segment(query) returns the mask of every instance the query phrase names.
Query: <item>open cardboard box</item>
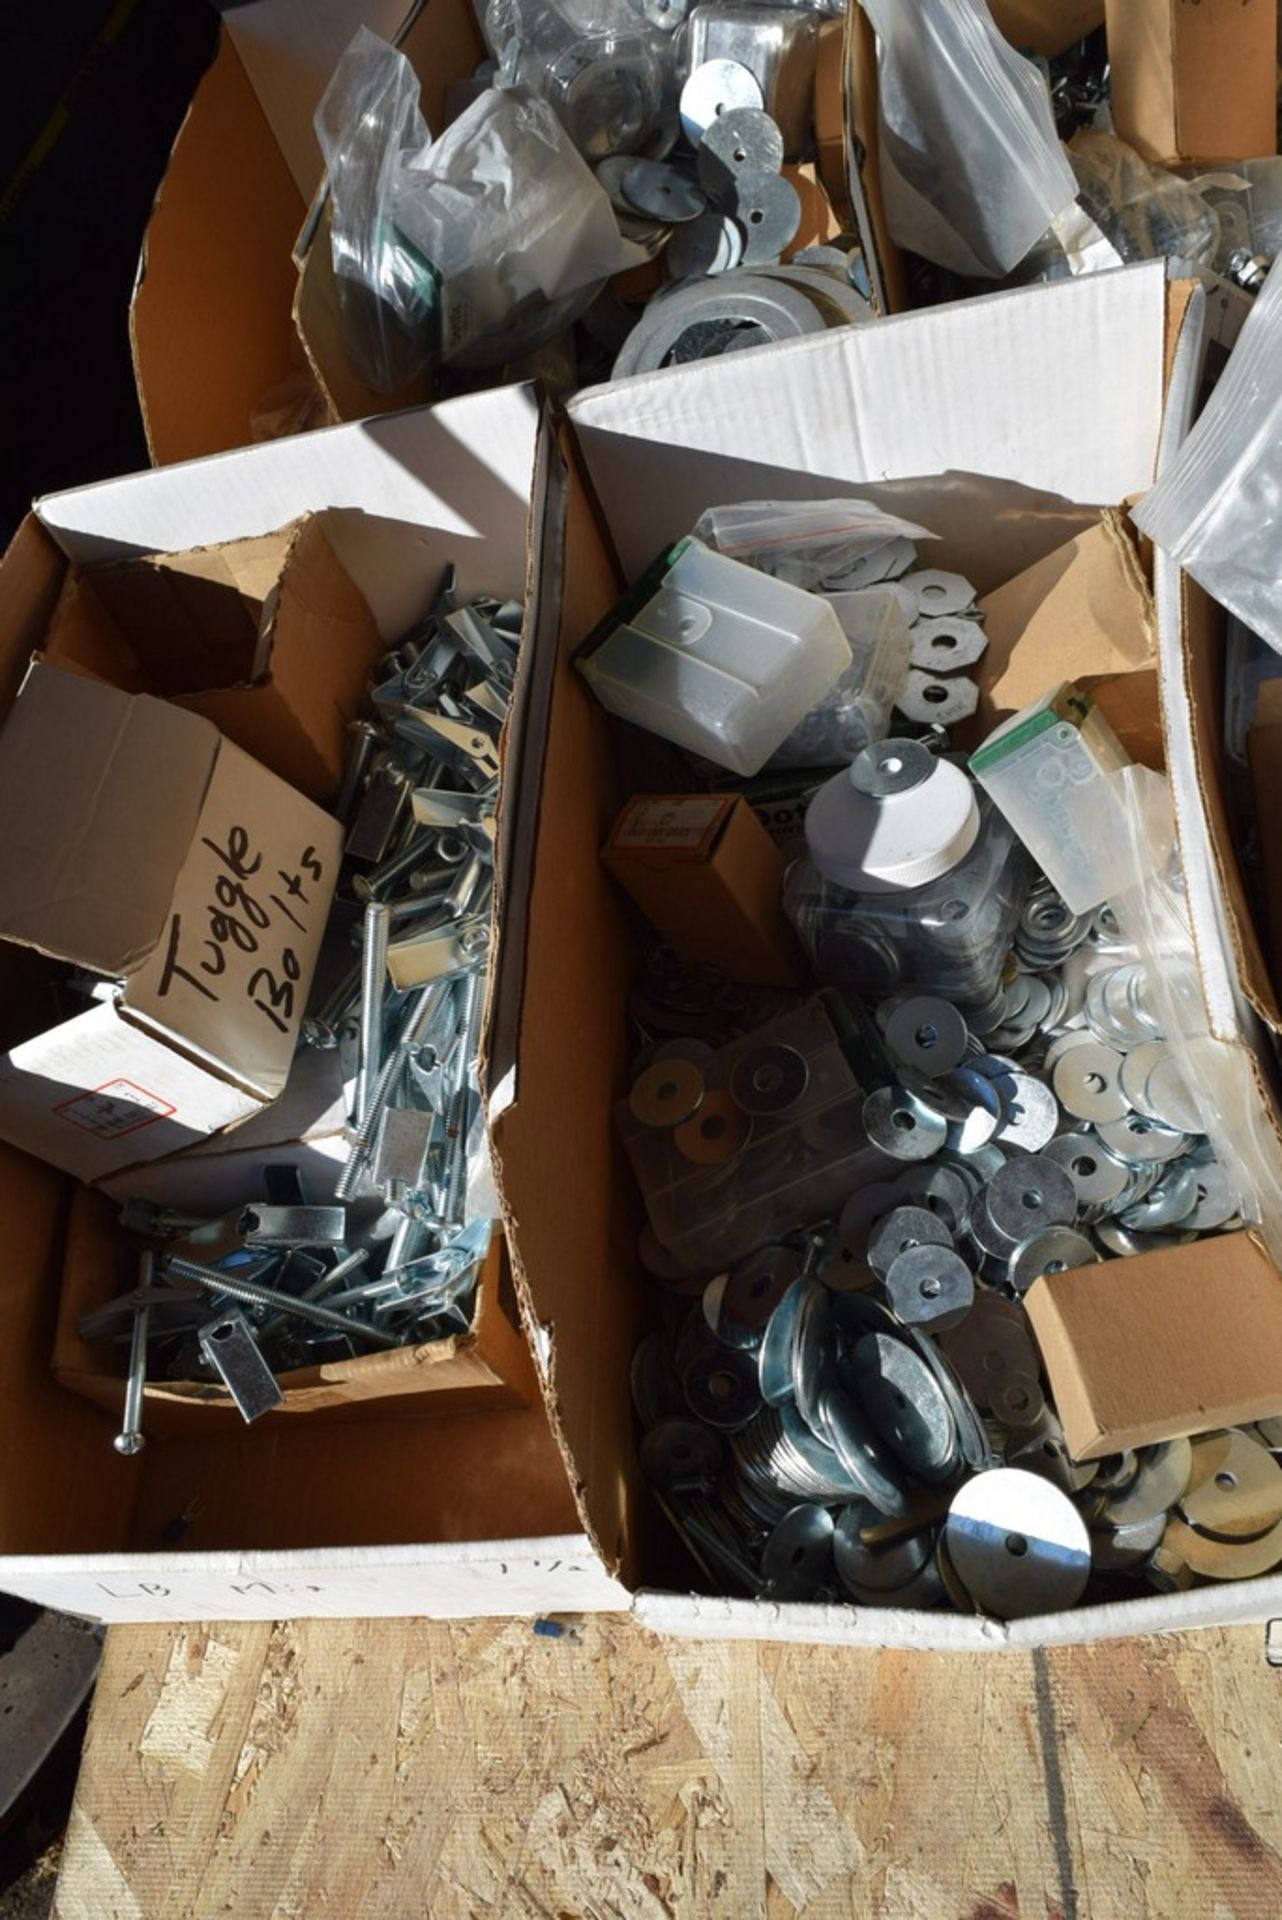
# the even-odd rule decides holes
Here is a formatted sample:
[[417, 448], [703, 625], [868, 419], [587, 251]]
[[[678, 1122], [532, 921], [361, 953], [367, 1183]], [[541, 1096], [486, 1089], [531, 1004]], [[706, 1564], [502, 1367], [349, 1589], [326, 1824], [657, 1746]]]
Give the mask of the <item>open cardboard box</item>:
[[[966, 571], [995, 613], [1020, 608], [1008, 649], [999, 641], [986, 689], [991, 716], [1009, 709], [1019, 678], [1041, 687], [1061, 679], [1070, 646], [1075, 669], [1113, 693], [1131, 739], [1150, 757], [1159, 723], [1155, 669], [1163, 652], [1134, 550], [1107, 509], [1150, 484], [1163, 448], [1185, 428], [1200, 357], [1201, 295], [1149, 266], [956, 306], [584, 394], [569, 407], [563, 609], [553, 649], [537, 641], [540, 672], [552, 676], [529, 899], [520, 1027], [511, 1068], [495, 1101], [495, 1140], [517, 1282], [584, 1521], [609, 1571], [635, 1593], [634, 1609], [650, 1626], [693, 1634], [956, 1648], [1075, 1641], [1274, 1613], [1282, 1603], [1282, 1578], [1148, 1597], [1010, 1624], [948, 1614], [768, 1603], [665, 1592], [647, 1537], [650, 1506], [639, 1480], [627, 1365], [648, 1313], [635, 1251], [642, 1204], [610, 1124], [629, 1061], [627, 998], [637, 959], [631, 920], [598, 855], [625, 789], [614, 728], [572, 666], [575, 651], [624, 586], [709, 506], [742, 499], [861, 496], [940, 532], [930, 561]], [[1282, 1343], [1282, 1281], [1273, 1273], [1259, 1340]], [[1203, 1247], [1207, 1298], [1217, 1285], [1216, 1241]], [[1244, 1235], [1223, 1240], [1228, 1283]]]
[[[587, 1548], [542, 1405], [425, 1419], [392, 1400], [310, 1418], [244, 1423], [207, 1409], [173, 1409], [190, 1426], [162, 1434], [136, 1459], [119, 1459], [110, 1445], [119, 1417], [59, 1385], [52, 1370], [72, 1182], [6, 1147], [0, 1150], [0, 1216], [6, 1232], [6, 1284], [0, 1291], [0, 1400], [12, 1425], [0, 1490], [0, 1588], [45, 1603], [112, 1619], [399, 1613], [474, 1614], [619, 1605], [620, 1591]], [[327, 512], [327, 539], [389, 642], [425, 610], [448, 562], [458, 566], [461, 588], [546, 603], [551, 590], [532, 552], [545, 512], [536, 405], [519, 387], [44, 498], [20, 529], [3, 564], [0, 698], [7, 706], [44, 635], [70, 569], [262, 536], [307, 513]], [[0, 957], [4, 1039], [42, 1002], [43, 967], [16, 948]], [[518, 823], [507, 808], [500, 823], [497, 883], [502, 898]], [[513, 780], [524, 762], [524, 722], [510, 726], [506, 761]], [[500, 966], [488, 1017], [497, 1030], [508, 1028]], [[522, 666], [514, 712], [525, 713], [528, 667]]]

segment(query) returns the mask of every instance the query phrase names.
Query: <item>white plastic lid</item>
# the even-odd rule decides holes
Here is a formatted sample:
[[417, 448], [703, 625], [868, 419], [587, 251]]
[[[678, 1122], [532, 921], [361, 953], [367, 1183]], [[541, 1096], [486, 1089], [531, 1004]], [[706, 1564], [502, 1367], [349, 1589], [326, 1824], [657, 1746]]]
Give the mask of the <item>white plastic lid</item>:
[[818, 872], [831, 882], [856, 892], [887, 893], [916, 888], [953, 870], [973, 847], [979, 829], [979, 808], [974, 786], [964, 771], [914, 741], [887, 740], [865, 750], [849, 770], [835, 776], [816, 793], [806, 814], [806, 837], [811, 858]]

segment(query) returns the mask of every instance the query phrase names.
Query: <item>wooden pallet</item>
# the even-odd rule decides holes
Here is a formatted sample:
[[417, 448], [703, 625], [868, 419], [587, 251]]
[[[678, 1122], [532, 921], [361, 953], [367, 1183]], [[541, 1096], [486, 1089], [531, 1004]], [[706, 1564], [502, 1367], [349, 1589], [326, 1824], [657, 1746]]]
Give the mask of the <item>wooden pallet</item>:
[[527, 1620], [440, 1624], [390, 1620], [114, 1629], [110, 1634], [59, 1883], [59, 1920], [167, 1920], [230, 1914], [240, 1920], [511, 1917], [515, 1920], [829, 1920], [1277, 1920], [1282, 1913], [1282, 1675], [1265, 1662], [1263, 1629], [1202, 1632], [1041, 1654], [930, 1655], [661, 1640], [617, 1616], [584, 1621], [573, 1638], [537, 1638]]

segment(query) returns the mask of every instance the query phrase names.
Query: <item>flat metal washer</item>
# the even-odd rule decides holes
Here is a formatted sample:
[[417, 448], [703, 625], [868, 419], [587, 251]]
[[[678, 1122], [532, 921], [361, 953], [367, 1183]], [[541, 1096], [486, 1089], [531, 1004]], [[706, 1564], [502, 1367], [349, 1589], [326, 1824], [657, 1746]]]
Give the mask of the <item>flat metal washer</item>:
[[929, 1529], [905, 1535], [883, 1545], [867, 1546], [861, 1537], [863, 1530], [875, 1524], [878, 1516], [867, 1502], [852, 1502], [837, 1515], [833, 1543], [836, 1570], [843, 1587], [857, 1599], [867, 1592], [895, 1596], [917, 1579], [931, 1561], [934, 1543]]
[[729, 59], [715, 59], [703, 63], [693, 69], [682, 88], [679, 108], [682, 129], [692, 146], [697, 147], [713, 122], [733, 110], [745, 108], [763, 110], [764, 104], [762, 90], [754, 74], [739, 62]]
[[708, 1426], [719, 1431], [736, 1431], [747, 1425], [762, 1405], [756, 1356], [724, 1348], [714, 1348], [696, 1356], [686, 1368], [681, 1382], [691, 1411]]
[[791, 1399], [793, 1390], [792, 1352], [796, 1324], [806, 1293], [818, 1283], [800, 1277], [786, 1290], [767, 1323], [758, 1355], [758, 1373], [761, 1395], [767, 1405], [778, 1406]]
[[922, 995], [902, 1000], [890, 1014], [884, 1029], [885, 1041], [891, 1052], [905, 1065], [931, 1078], [948, 1074], [960, 1066], [966, 1054], [969, 1038], [966, 1020], [954, 1005], [938, 997]]
[[1121, 1085], [1122, 1055], [1114, 1049], [1097, 1042], [1092, 1045], [1077, 1046], [1062, 1055], [1053, 1068], [1052, 1083], [1054, 1093], [1066, 1111], [1075, 1117], [1096, 1124], [1121, 1121], [1130, 1109]]
[[1010, 1283], [1017, 1293], [1023, 1294], [1039, 1278], [1099, 1262], [1098, 1251], [1084, 1235], [1067, 1226], [1055, 1226], [1039, 1232], [1017, 1246], [1010, 1257], [1008, 1271]]
[[1196, 1437], [1191, 1444], [1191, 1463], [1187, 1487], [1179, 1502], [1182, 1518], [1202, 1532], [1225, 1539], [1241, 1539], [1258, 1535], [1282, 1521], [1282, 1466], [1263, 1442], [1235, 1429]]
[[681, 1059], [666, 1059], [649, 1066], [634, 1083], [629, 1096], [629, 1108], [634, 1118], [642, 1125], [655, 1128], [676, 1126], [688, 1120], [697, 1113], [705, 1097], [706, 1084], [703, 1073], [694, 1062]]
[[990, 1146], [1002, 1124], [1004, 1109], [1000, 1094], [990, 1078], [967, 1063], [946, 1077], [947, 1088], [966, 1104], [961, 1118], [949, 1117], [946, 1143], [950, 1151], [970, 1160]]
[[924, 1207], [939, 1217], [952, 1234], [957, 1235], [964, 1229], [970, 1211], [972, 1187], [955, 1167], [935, 1163], [910, 1165], [892, 1184], [890, 1204], [903, 1203]]
[[974, 715], [978, 707], [978, 686], [974, 681], [962, 675], [943, 678], [914, 667], [910, 669], [895, 700], [897, 710], [916, 725], [952, 726]]
[[1147, 1113], [1169, 1126], [1191, 1133], [1203, 1131], [1203, 1122], [1197, 1102], [1189, 1087], [1176, 1056], [1169, 1049], [1149, 1074], [1146, 1085]]
[[1016, 1619], [1070, 1608], [1081, 1598], [1091, 1571], [1090, 1542], [1084, 1522], [1070, 1498], [1045, 1479], [1020, 1469], [998, 1468], [971, 1478], [954, 1496], [943, 1534], [954, 1570], [980, 1611], [1002, 1619]]
[[684, 1158], [696, 1165], [721, 1165], [732, 1159], [748, 1141], [751, 1133], [751, 1123], [727, 1091], [716, 1089], [707, 1093], [695, 1114], [674, 1131], [675, 1145]]
[[918, 569], [902, 575], [901, 585], [915, 593], [920, 614], [929, 617], [961, 615], [975, 605], [975, 588], [960, 574], [937, 569]]
[[788, 1511], [768, 1536], [761, 1550], [761, 1571], [764, 1583], [763, 1597], [778, 1600], [807, 1600], [825, 1583], [832, 1568], [834, 1523], [832, 1513], [824, 1506], [806, 1503], [797, 1505]]
[[1078, 1132], [1058, 1135], [1042, 1150], [1043, 1155], [1067, 1171], [1075, 1186], [1079, 1205], [1083, 1207], [1106, 1206], [1118, 1198], [1127, 1186], [1130, 1171], [1095, 1136]]
[[784, 141], [778, 126], [768, 113], [748, 106], [723, 112], [708, 125], [696, 153], [696, 165], [701, 186], [716, 200], [724, 197], [737, 177], [748, 172], [779, 172], [784, 160]]
[[714, 1484], [721, 1465], [723, 1449], [719, 1436], [708, 1427], [693, 1419], [674, 1418], [664, 1420], [643, 1436], [639, 1452], [642, 1471], [651, 1483], [665, 1491], [693, 1491], [705, 1489]]
[[634, 215], [635, 208], [623, 190], [623, 178], [637, 163], [635, 154], [612, 154], [597, 162], [593, 168], [594, 175], [608, 196], [615, 211], [626, 216]]
[[1075, 1218], [1077, 1205], [1076, 1190], [1066, 1170], [1040, 1155], [1021, 1155], [1009, 1161], [990, 1181], [984, 1193], [987, 1213], [997, 1231], [1018, 1245], [1034, 1233], [1053, 1226], [1069, 1226]]
[[778, 173], [764, 169], [747, 170], [736, 176], [728, 208], [745, 237], [744, 265], [765, 265], [776, 260], [796, 235], [801, 219], [800, 197], [791, 182]]
[[715, 276], [730, 271], [742, 263], [744, 248], [743, 236], [735, 223], [726, 215], [708, 211], [692, 222], [679, 226], [669, 242], [665, 254], [665, 265], [670, 276], [675, 280], [696, 276]]
[[630, 205], [639, 213], [673, 226], [691, 222], [707, 211], [707, 196], [686, 174], [666, 162], [643, 160], [635, 160], [622, 177], [623, 192]]
[[982, 657], [987, 647], [987, 639], [978, 620], [958, 615], [933, 618], [921, 617], [910, 628], [910, 665], [935, 675], [964, 670], [976, 664]]
[[902, 1206], [893, 1209], [874, 1225], [868, 1237], [866, 1261], [878, 1278], [885, 1279], [892, 1265], [901, 1254], [913, 1247], [951, 1247], [951, 1237], [947, 1228], [935, 1214], [925, 1208]]
[[738, 1337], [730, 1343], [757, 1346], [776, 1307], [801, 1273], [802, 1256], [792, 1247], [777, 1245], [760, 1248], [736, 1264], [724, 1278], [724, 1287], [719, 1304], [719, 1322], [722, 1329], [733, 1329]]
[[826, 1391], [822, 1405], [823, 1416], [834, 1451], [844, 1471], [860, 1495], [882, 1514], [906, 1517], [911, 1507], [907, 1485], [897, 1464], [882, 1445], [875, 1430], [853, 1396], [839, 1386], [831, 1386]]
[[959, 1462], [956, 1425], [948, 1401], [934, 1372], [908, 1342], [885, 1334], [869, 1333], [856, 1343], [851, 1358], [851, 1373], [863, 1407], [883, 1440], [910, 1473], [929, 1484], [938, 1484], [953, 1474]]
[[863, 1123], [870, 1141], [891, 1157], [902, 1161], [922, 1161], [930, 1158], [944, 1145], [948, 1135], [948, 1121], [904, 1087], [891, 1087], [878, 1090], [868, 1096], [863, 1106]]
[[769, 1117], [785, 1114], [795, 1107], [805, 1094], [810, 1080], [810, 1070], [805, 1056], [794, 1047], [780, 1043], [766, 1043], [743, 1053], [735, 1063], [729, 1077], [730, 1092], [743, 1111], [755, 1117]]
[[822, 1396], [835, 1377], [835, 1343], [833, 1336], [830, 1296], [821, 1285], [810, 1287], [803, 1297], [794, 1327], [791, 1357], [794, 1402], [807, 1427], [825, 1444], [830, 1442], [821, 1412]]
[[1020, 1071], [995, 1077], [992, 1081], [1003, 1103], [1003, 1118], [995, 1137], [1002, 1146], [1034, 1154], [1039, 1153], [1054, 1137], [1060, 1121], [1059, 1105], [1051, 1089], [1033, 1075]]
[[950, 1247], [921, 1245], [906, 1248], [892, 1261], [884, 1277], [887, 1301], [901, 1322], [920, 1326], [932, 1332], [942, 1332], [960, 1323], [972, 1307], [975, 1293], [974, 1278], [964, 1259]]
[[1117, 1121], [1096, 1123], [1099, 1137], [1115, 1156], [1130, 1165], [1149, 1163], [1163, 1164], [1182, 1155], [1188, 1146], [1188, 1136], [1180, 1130], [1169, 1128], [1140, 1114], [1129, 1112]]
[[1126, 1487], [1108, 1493], [1097, 1513], [1096, 1523], [1116, 1528], [1152, 1522], [1163, 1516], [1183, 1498], [1188, 1489], [1193, 1467], [1193, 1450], [1188, 1438], [1180, 1438], [1143, 1449], [1139, 1456], [1138, 1472]]

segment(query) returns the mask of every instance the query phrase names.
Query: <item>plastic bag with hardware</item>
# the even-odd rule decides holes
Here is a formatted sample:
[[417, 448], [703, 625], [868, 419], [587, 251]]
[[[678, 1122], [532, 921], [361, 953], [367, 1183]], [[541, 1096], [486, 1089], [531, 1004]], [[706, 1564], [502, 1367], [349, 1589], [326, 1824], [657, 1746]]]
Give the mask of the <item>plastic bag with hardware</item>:
[[936, 538], [930, 531], [886, 513], [869, 502], [839, 499], [820, 501], [749, 501], [707, 509], [691, 531], [694, 538], [722, 553], [795, 586], [810, 589], [841, 578], [860, 559], [899, 537], [911, 540]]
[[1080, 204], [1126, 263], [1163, 256], [1194, 266], [1211, 266], [1220, 245], [1220, 218], [1204, 196], [1204, 187], [1228, 185], [1234, 176], [1208, 175], [1199, 180], [1184, 180], [1162, 167], [1148, 164], [1137, 152], [1110, 133], [1088, 130], [1075, 134], [1067, 152], [1078, 183]]
[[331, 203], [331, 245], [345, 342], [354, 367], [369, 385], [391, 392], [441, 362], [490, 367], [544, 344], [577, 318], [610, 276], [642, 262], [643, 253], [621, 237], [610, 202], [547, 104], [521, 88], [487, 89], [433, 142], [419, 108], [419, 84], [403, 54], [362, 28], [343, 56], [317, 109], [316, 128], [326, 161]]
[[671, 147], [677, 136], [678, 49], [674, 29], [685, 16], [685, 7], [672, 0], [546, 0], [488, 0], [483, 23], [486, 39], [509, 80], [531, 88], [551, 105], [580, 152], [593, 163], [614, 154], [643, 154], [657, 159]]
[[881, 134], [881, 177], [889, 226], [896, 242], [961, 275], [1000, 279], [1019, 263], [1076, 195], [1076, 183], [1058, 139], [1046, 86], [1037, 69], [1006, 44], [981, 0], [861, 0], [876, 30]]
[[1282, 267], [1274, 264], [1245, 322], [1225, 371], [1206, 406], [1163, 477], [1131, 513], [1134, 522], [1220, 602], [1277, 651], [1282, 652]]

